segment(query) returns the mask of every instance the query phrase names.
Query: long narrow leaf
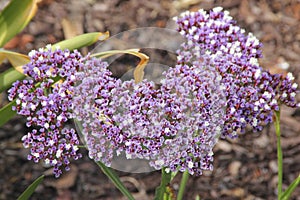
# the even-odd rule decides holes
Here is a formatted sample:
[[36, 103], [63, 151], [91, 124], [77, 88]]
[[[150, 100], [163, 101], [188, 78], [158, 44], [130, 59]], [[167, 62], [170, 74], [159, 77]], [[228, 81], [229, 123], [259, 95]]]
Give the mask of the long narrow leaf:
[[30, 196], [31, 196], [39, 184], [43, 181], [44, 177], [44, 175], [42, 175], [36, 179], [18, 198], [18, 200], [28, 200]]
[[11, 102], [6, 105], [0, 109], [0, 128], [3, 125], [13, 117], [15, 116], [16, 112], [12, 110], [12, 107], [16, 105], [16, 101], [15, 100]]
[[6, 50], [4, 49], [0, 49], [0, 58], [3, 59], [7, 59], [14, 68], [21, 73], [23, 73], [23, 71], [22, 66], [28, 63], [30, 60], [29, 56], [19, 53], [11, 51]]
[[286, 190], [281, 196], [280, 199], [283, 200], [288, 200], [293, 192], [300, 183], [300, 174], [289, 186]]
[[23, 73], [23, 71], [22, 66], [26, 64], [30, 61], [29, 57], [26, 55], [10, 51], [2, 49], [0, 49], [0, 58], [3, 59], [8, 59], [11, 64], [14, 67], [10, 69], [9, 69], [4, 72], [0, 74], [0, 92], [2, 92], [10, 87], [11, 87], [12, 83], [16, 81], [16, 80], [20, 80], [26, 77], [25, 76]]
[[134, 200], [134, 197], [132, 195], [123, 184], [116, 173], [110, 168], [105, 166], [104, 164], [100, 162], [96, 162], [99, 167], [100, 167], [102, 171], [113, 183], [121, 192], [124, 196], [125, 196], [130, 200]]
[[101, 33], [103, 32], [95, 32], [91, 33], [88, 33], [80, 35], [70, 39], [59, 42], [51, 46], [55, 49], [58, 45], [61, 49], [67, 49], [71, 50], [78, 49], [83, 47], [88, 46], [98, 41], [102, 41], [108, 38], [109, 36], [109, 32]]
[[2, 11], [0, 14], [0, 47], [3, 47], [5, 43], [9, 41], [11, 39], [17, 34], [25, 27], [35, 14], [37, 10], [37, 0], [12, 0]]
[[13, 68], [11, 68], [0, 74], [0, 92], [2, 92], [7, 89], [11, 87], [13, 82], [15, 82], [17, 80], [21, 80], [25, 78], [25, 75], [19, 72], [15, 69]]

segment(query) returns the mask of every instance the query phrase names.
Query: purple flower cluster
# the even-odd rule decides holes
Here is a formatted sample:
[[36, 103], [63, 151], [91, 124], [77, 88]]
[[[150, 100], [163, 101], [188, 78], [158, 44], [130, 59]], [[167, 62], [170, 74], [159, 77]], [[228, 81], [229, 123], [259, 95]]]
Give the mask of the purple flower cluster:
[[43, 159], [47, 165], [54, 166], [54, 174], [58, 177], [62, 172], [63, 168], [69, 170], [70, 159], [77, 159], [82, 156], [78, 151], [79, 140], [74, 129], [65, 127], [66, 121], [72, 117], [70, 110], [72, 103], [72, 94], [71, 87], [74, 83], [74, 75], [78, 68], [82, 66], [84, 60], [79, 52], [70, 53], [68, 50], [63, 50], [57, 49], [53, 52], [50, 45], [43, 49], [30, 52], [30, 62], [24, 66], [24, 73], [29, 79], [15, 82], [9, 92], [9, 101], [16, 100], [16, 105], [13, 109], [20, 115], [26, 116], [27, 120], [26, 127], [33, 127], [32, 131], [23, 136], [22, 140], [25, 148], [30, 148], [30, 153], [27, 159], [37, 162]]
[[27, 126], [35, 128], [22, 138], [25, 147], [30, 148], [31, 152], [28, 158], [36, 162], [42, 159], [53, 167], [55, 175], [59, 176], [64, 168], [68, 171], [70, 159], [77, 159], [82, 156], [78, 152], [79, 139], [74, 129], [65, 127], [68, 119], [75, 119], [79, 131], [89, 152], [89, 157], [110, 166], [114, 157], [124, 153], [128, 159], [146, 159], [155, 170], [165, 167], [167, 171], [183, 171], [188, 170], [190, 174], [200, 175], [203, 170], [212, 170], [213, 148], [219, 137], [237, 137], [238, 133], [243, 133], [249, 125], [256, 131], [261, 130], [264, 125], [272, 121], [273, 112], [279, 110], [281, 103], [293, 107], [300, 106], [295, 97], [298, 85], [293, 82], [294, 78], [290, 72], [287, 76], [269, 74], [258, 65], [258, 60], [261, 56], [260, 43], [252, 34], [245, 35], [244, 30], [237, 26], [228, 13], [220, 8], [216, 8], [210, 11], [186, 12], [175, 18], [178, 25], [178, 30], [186, 40], [178, 50], [177, 65], [165, 72], [158, 88], [155, 83], [147, 80], [135, 84], [134, 80], [123, 81], [113, 78], [107, 63], [95, 58], [83, 57], [76, 51], [72, 53], [67, 50], [51, 50], [51, 46], [30, 53], [31, 62], [24, 67], [24, 73], [30, 78], [23, 81], [17, 81], [9, 91], [9, 100], [16, 99], [16, 112], [27, 117]]
[[188, 169], [190, 174], [201, 174], [203, 170], [212, 169], [211, 163], [213, 154], [212, 149], [221, 133], [225, 109], [226, 97], [218, 87], [221, 77], [211, 64], [209, 56], [202, 63], [194, 67], [184, 66], [179, 65], [167, 71], [159, 89], [155, 88], [155, 83], [144, 80], [136, 85], [133, 80], [122, 82], [111, 77], [107, 64], [95, 59], [87, 61], [84, 69], [75, 75], [77, 82], [74, 92], [73, 104], [74, 110], [74, 116], [81, 124], [81, 131], [87, 146], [91, 158], [104, 163], [109, 166], [115, 153], [118, 157], [123, 151], [128, 159], [144, 159], [149, 160], [149, 164], [156, 169], [166, 167], [172, 171]]
[[178, 50], [178, 64], [193, 66], [197, 61], [201, 61], [204, 55], [210, 56], [212, 64], [220, 74], [222, 78], [220, 86], [224, 91], [227, 101], [225, 120], [222, 136], [236, 137], [239, 132], [244, 133], [248, 124], [256, 131], [260, 131], [264, 125], [272, 121], [273, 111], [278, 110], [281, 103], [294, 107], [297, 106], [295, 97], [297, 90], [297, 84], [292, 82], [293, 77], [290, 73], [286, 78], [281, 75], [273, 75], [261, 68], [258, 64], [258, 60], [262, 55], [259, 49], [261, 45], [257, 39], [251, 34], [245, 35], [245, 30], [241, 29], [229, 15], [228, 11], [222, 11], [222, 8], [218, 7], [208, 12], [201, 10], [197, 12], [186, 12], [175, 18], [178, 25], [178, 31], [186, 38], [186, 42], [182, 44], [181, 49]]

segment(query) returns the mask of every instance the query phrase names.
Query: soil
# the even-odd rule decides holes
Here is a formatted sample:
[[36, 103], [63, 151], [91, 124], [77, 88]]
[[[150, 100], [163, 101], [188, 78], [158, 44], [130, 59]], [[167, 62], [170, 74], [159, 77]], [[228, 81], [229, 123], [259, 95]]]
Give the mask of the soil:
[[[5, 48], [26, 54], [32, 49], [37, 49], [49, 43], [54, 43], [79, 34], [97, 31], [103, 32], [108, 31], [113, 35], [128, 30], [141, 27], [168, 27], [173, 26], [170, 19], [185, 10], [209, 9], [217, 6], [221, 6], [228, 10], [241, 27], [257, 36], [263, 44], [263, 51], [264, 57], [260, 61], [261, 65], [272, 72], [279, 73], [293, 72], [297, 82], [300, 83], [300, 0], [259, 0], [255, 1], [239, 0], [154, 0], [150, 1], [138, 0], [43, 0], [36, 15], [24, 31], [7, 44]], [[249, 132], [234, 140], [227, 139], [219, 141], [215, 148], [214, 170], [199, 177], [190, 177], [188, 181], [184, 199], [194, 199], [198, 195], [203, 199], [271, 199], [276, 199], [277, 183], [277, 164], [276, 139], [274, 127], [270, 125], [260, 133]], [[88, 156], [86, 151], [81, 150], [84, 155], [83, 159], [73, 162], [70, 172], [66, 173], [59, 179], [52, 178], [51, 170], [40, 164], [36, 164], [26, 159], [28, 151], [22, 147], [20, 139], [27, 131], [24, 118], [17, 116], [0, 128], [0, 199], [6, 200], [15, 199], [41, 174], [46, 174], [46, 178], [30, 199], [55, 199], [59, 200], [80, 199], [125, 199]], [[282, 131], [283, 161], [283, 185], [285, 189], [300, 173], [300, 110], [282, 107], [281, 127]], [[160, 171], [145, 173], [129, 173], [117, 171], [125, 184], [138, 200], [144, 200], [153, 199], [155, 190], [160, 182]], [[169, 186], [177, 193], [180, 181], [180, 174]], [[298, 187], [290, 199], [300, 200], [300, 187]], [[0, 106], [7, 104], [6, 94], [0, 94]], [[96, 45], [82, 49], [83, 54], [93, 50]], [[2, 0], [0, 6], [5, 5], [6, 0]], [[8, 65], [1, 65], [2, 70]]]

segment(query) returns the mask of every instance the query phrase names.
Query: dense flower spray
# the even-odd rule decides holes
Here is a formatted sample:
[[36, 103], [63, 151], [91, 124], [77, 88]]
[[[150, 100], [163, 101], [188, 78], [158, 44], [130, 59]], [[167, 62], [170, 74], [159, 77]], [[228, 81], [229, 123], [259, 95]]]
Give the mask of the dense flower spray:
[[[43, 159], [47, 165], [54, 166], [54, 173], [57, 177], [62, 173], [62, 169], [69, 170], [70, 158], [77, 159], [82, 156], [78, 151], [79, 139], [74, 129], [65, 127], [68, 119], [72, 118], [72, 114], [70, 110], [72, 103], [72, 89], [74, 75], [77, 69], [83, 66], [85, 58], [82, 57], [79, 52], [70, 53], [70, 51], [57, 49], [52, 52], [50, 44], [44, 49], [42, 48], [37, 51], [34, 50], [29, 53], [30, 58], [30, 62], [24, 66], [24, 74], [30, 78], [22, 81], [15, 82], [9, 92], [9, 100], [16, 99], [16, 105], [14, 108], [18, 114], [26, 116], [27, 121], [26, 125], [34, 130], [23, 136], [22, 140], [25, 148], [30, 148], [30, 153], [27, 159], [37, 162]], [[59, 77], [62, 81], [57, 81]]]
[[212, 169], [211, 163], [213, 154], [212, 149], [221, 133], [226, 100], [222, 90], [218, 88], [221, 77], [211, 64], [209, 57], [203, 59], [202, 63], [193, 67], [179, 65], [165, 72], [165, 78], [161, 80], [161, 88], [155, 88], [155, 83], [145, 80], [137, 84], [132, 80], [122, 82], [111, 77], [111, 73], [108, 69], [106, 64], [98, 60], [88, 61], [83, 71], [77, 73], [78, 84], [74, 89], [74, 116], [82, 125], [82, 133], [86, 142], [90, 157], [105, 164], [110, 165], [114, 154], [119, 155], [123, 151], [128, 159], [136, 158], [150, 160], [149, 164], [156, 169], [166, 168], [173, 171], [179, 170], [184, 172], [187, 168], [191, 174], [201, 174], [202, 170]]
[[59, 176], [64, 168], [68, 171], [70, 159], [77, 159], [82, 156], [78, 153], [79, 139], [73, 128], [67, 128], [66, 123], [69, 119], [75, 119], [79, 132], [89, 152], [89, 157], [110, 167], [113, 157], [123, 154], [129, 159], [142, 159], [149, 160], [149, 164], [156, 169], [164, 168], [168, 171], [187, 171], [191, 174], [200, 175], [203, 170], [212, 170], [213, 148], [219, 137], [237, 137], [239, 132], [244, 133], [248, 125], [256, 131], [261, 130], [264, 125], [272, 121], [273, 111], [277, 111], [282, 103], [292, 107], [300, 106], [296, 101], [297, 86], [291, 73], [286, 76], [268, 73], [257, 64], [261, 54], [259, 41], [251, 34], [245, 35], [245, 31], [236, 25], [227, 11], [223, 12], [221, 8], [216, 8], [210, 11], [185, 12], [175, 19], [178, 25], [178, 31], [186, 40], [177, 51], [177, 65], [166, 71], [158, 87], [153, 82], [145, 80], [136, 84], [134, 80], [122, 81], [113, 77], [106, 62], [89, 56], [83, 57], [76, 51], [72, 54], [67, 50], [51, 50], [51, 46], [30, 53], [31, 62], [24, 67], [24, 73], [30, 78], [23, 81], [17, 81], [9, 91], [9, 100], [17, 99], [15, 109], [18, 113], [27, 117], [27, 126], [35, 128], [22, 138], [25, 147], [32, 149], [28, 158], [36, 162], [42, 160], [54, 167], [55, 176]]
[[201, 9], [197, 12], [186, 12], [175, 18], [178, 25], [178, 30], [187, 40], [178, 51], [178, 63], [182, 65], [190, 65], [191, 62], [196, 62], [202, 59], [203, 55], [210, 55], [216, 69], [222, 77], [221, 84], [224, 87], [227, 100], [225, 122], [222, 132], [222, 136], [237, 137], [238, 132], [245, 132], [246, 126], [249, 125], [256, 131], [260, 131], [265, 124], [272, 122], [273, 111], [279, 109], [280, 104], [285, 104], [292, 107], [299, 106], [296, 102], [295, 97], [297, 90], [297, 84], [292, 82], [294, 78], [290, 72], [286, 78], [279, 74], [273, 75], [261, 68], [258, 63], [258, 59], [262, 56], [260, 48], [262, 46], [258, 40], [251, 34], [245, 35], [245, 30], [241, 29], [232, 18], [227, 10], [223, 12], [220, 6], [208, 12]]

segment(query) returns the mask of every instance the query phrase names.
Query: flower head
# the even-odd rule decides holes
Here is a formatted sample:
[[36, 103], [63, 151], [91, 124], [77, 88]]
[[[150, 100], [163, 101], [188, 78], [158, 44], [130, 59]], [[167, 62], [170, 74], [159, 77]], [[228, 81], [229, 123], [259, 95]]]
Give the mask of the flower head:
[[[54, 175], [59, 176], [62, 172], [62, 168], [69, 169], [70, 158], [77, 159], [82, 156], [78, 151], [79, 139], [73, 128], [66, 128], [66, 122], [71, 116], [70, 106], [72, 105], [72, 85], [74, 84], [72, 77], [76, 70], [81, 67], [85, 59], [76, 50], [73, 54], [66, 50], [57, 49], [52, 52], [51, 46], [47, 46], [47, 48], [29, 53], [30, 61], [23, 69], [28, 78], [22, 81], [15, 82], [9, 92], [9, 100], [16, 100], [16, 105], [14, 108], [18, 114], [26, 116], [27, 120], [26, 126], [35, 128], [30, 132], [23, 136], [22, 140], [25, 148], [30, 148], [30, 152], [28, 159], [38, 162], [43, 159], [45, 163], [54, 166]], [[63, 81], [58, 81], [59, 78]]]
[[201, 10], [197, 12], [185, 12], [175, 19], [178, 25], [178, 31], [186, 38], [186, 42], [182, 44], [181, 49], [178, 50], [178, 64], [192, 66], [195, 62], [203, 60], [204, 56], [209, 55], [213, 64], [221, 77], [220, 83], [223, 88], [227, 100], [225, 122], [222, 132], [222, 136], [236, 137], [239, 132], [244, 133], [248, 124], [256, 131], [260, 131], [264, 125], [272, 121], [273, 111], [279, 109], [280, 102], [293, 107], [297, 105], [295, 98], [297, 85], [291, 81], [294, 79], [290, 73], [285, 79], [280, 75], [273, 75], [261, 68], [258, 64], [258, 59], [262, 56], [260, 48], [262, 45], [251, 33], [245, 36], [245, 30], [241, 29], [232, 19], [227, 11], [222, 11], [222, 8], [218, 7], [208, 12]]

